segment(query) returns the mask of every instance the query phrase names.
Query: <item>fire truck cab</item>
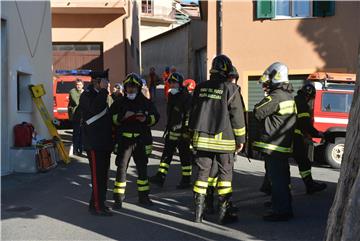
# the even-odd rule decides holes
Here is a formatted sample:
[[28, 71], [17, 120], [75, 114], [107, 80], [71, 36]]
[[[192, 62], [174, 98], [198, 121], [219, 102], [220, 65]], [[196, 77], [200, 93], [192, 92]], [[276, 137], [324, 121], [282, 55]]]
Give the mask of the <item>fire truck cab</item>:
[[[344, 149], [346, 130], [349, 118], [349, 113], [351, 106], [355, 85], [356, 74], [335, 73], [317, 72], [309, 75], [308, 81], [314, 85], [316, 89], [316, 95], [313, 104], [313, 123], [315, 128], [325, 133], [325, 136], [323, 140], [316, 138], [313, 139], [315, 150], [320, 158], [326, 161], [331, 166], [334, 168], [340, 168]], [[310, 157], [314, 158], [314, 150], [313, 148]]]
[[69, 93], [71, 89], [75, 88], [75, 84], [77, 79], [83, 80], [85, 90], [87, 86], [91, 80], [90, 74], [92, 70], [56, 70], [53, 79], [53, 108], [54, 118], [62, 124], [69, 120], [68, 113]]

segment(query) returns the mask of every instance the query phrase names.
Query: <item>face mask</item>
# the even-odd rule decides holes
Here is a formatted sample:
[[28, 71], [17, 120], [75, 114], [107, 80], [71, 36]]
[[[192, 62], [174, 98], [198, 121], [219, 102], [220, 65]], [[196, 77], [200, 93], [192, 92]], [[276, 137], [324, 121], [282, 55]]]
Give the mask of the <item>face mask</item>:
[[177, 88], [172, 88], [170, 91], [171, 94], [174, 95], [178, 93], [179, 93], [179, 89]]
[[126, 95], [129, 100], [134, 100], [136, 98], [137, 94], [138, 93], [130, 93], [132, 94], [129, 93]]

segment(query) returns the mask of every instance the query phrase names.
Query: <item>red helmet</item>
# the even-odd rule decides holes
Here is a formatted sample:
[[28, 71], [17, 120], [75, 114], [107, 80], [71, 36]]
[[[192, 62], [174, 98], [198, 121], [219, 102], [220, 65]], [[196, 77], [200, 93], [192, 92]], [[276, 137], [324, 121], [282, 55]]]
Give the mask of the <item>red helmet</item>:
[[183, 86], [187, 88], [189, 92], [193, 92], [196, 86], [196, 82], [192, 79], [185, 79], [187, 80], [183, 81]]

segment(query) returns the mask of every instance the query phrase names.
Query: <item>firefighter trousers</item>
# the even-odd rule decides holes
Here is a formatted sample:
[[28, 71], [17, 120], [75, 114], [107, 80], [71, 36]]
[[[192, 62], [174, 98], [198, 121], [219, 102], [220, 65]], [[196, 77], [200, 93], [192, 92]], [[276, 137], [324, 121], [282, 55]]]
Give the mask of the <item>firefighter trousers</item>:
[[113, 191], [114, 195], [124, 196], [126, 187], [126, 175], [128, 166], [131, 156], [133, 157], [136, 166], [138, 177], [137, 183], [139, 194], [148, 194], [150, 189], [148, 180], [147, 171], [148, 158], [145, 151], [145, 145], [141, 139], [142, 138], [127, 138], [123, 137], [119, 142], [118, 146], [118, 150], [116, 160], [117, 169], [116, 178]]
[[89, 205], [91, 209], [95, 209], [97, 211], [104, 209], [105, 205], [106, 196], [108, 179], [108, 172], [110, 164], [110, 160], [111, 152], [109, 151], [87, 150], [87, 154], [89, 161], [91, 173], [92, 191], [90, 200]]
[[170, 164], [173, 158], [173, 154], [175, 153], [176, 149], [177, 148], [178, 148], [182, 170], [182, 176], [191, 176], [192, 172], [192, 154], [190, 148], [190, 143], [189, 141], [185, 139], [171, 140], [167, 137], [165, 140], [165, 145], [160, 164], [158, 171], [166, 175], [166, 173], [167, 175], [169, 170]]
[[195, 158], [195, 163], [197, 170], [197, 176], [196, 181], [194, 185], [194, 193], [205, 194], [209, 184], [209, 180], [210, 174], [212, 167], [214, 161], [218, 169], [217, 175], [218, 179], [217, 186], [219, 195], [222, 196], [230, 197], [232, 193], [232, 179], [234, 160], [234, 154], [230, 153], [219, 153], [202, 151], [198, 151]]
[[276, 154], [277, 155], [271, 154], [273, 155], [264, 154], [265, 163], [266, 167], [267, 174], [271, 182], [272, 186], [272, 207], [274, 212], [281, 214], [287, 214], [292, 212], [292, 203], [291, 205], [292, 200], [290, 190], [290, 167], [288, 162], [288, 158], [286, 155]]
[[311, 175], [311, 162], [308, 157], [307, 153], [307, 149], [304, 141], [304, 137], [302, 136], [303, 135], [295, 134], [294, 139], [294, 158], [298, 165], [299, 171], [302, 178], [304, 178], [310, 175]]

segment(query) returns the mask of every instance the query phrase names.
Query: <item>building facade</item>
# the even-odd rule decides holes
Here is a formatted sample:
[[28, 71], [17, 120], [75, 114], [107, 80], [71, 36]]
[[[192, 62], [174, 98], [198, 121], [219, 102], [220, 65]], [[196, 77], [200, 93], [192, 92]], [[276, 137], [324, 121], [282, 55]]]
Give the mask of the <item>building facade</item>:
[[107, 1], [83, 1], [77, 0], [69, 1], [51, 0], [52, 18], [53, 63], [54, 70], [61, 69], [90, 69], [100, 71], [109, 69], [109, 78], [111, 83], [122, 82], [127, 73], [140, 71], [140, 54], [139, 23], [140, 1], [133, 0]]
[[[292, 81], [297, 88], [302, 85], [308, 74], [317, 71], [331, 71], [356, 73], [356, 57], [358, 44], [360, 40], [360, 2], [356, 1], [291, 1], [259, 0], [257, 1], [222, 1], [222, 52], [230, 57], [239, 72], [242, 91], [248, 109], [252, 110], [254, 105], [262, 96], [261, 88], [257, 84], [258, 78], [267, 66], [276, 61], [280, 61], [288, 65]], [[213, 58], [216, 54], [216, 1], [200, 1], [202, 19], [206, 21], [208, 26], [207, 41], [207, 69], [209, 69]]]
[[12, 151], [14, 143], [13, 132], [14, 125], [24, 122], [28, 122], [33, 124], [38, 134], [45, 138], [49, 138], [48, 130], [44, 124], [39, 113], [33, 103], [31, 97], [28, 87], [31, 84], [44, 84], [46, 95], [42, 98], [49, 112], [52, 110], [52, 74], [51, 17], [50, 3], [46, 1], [31, 2], [24, 1], [1, 1], [1, 96], [0, 100], [1, 126], [0, 138], [1, 148], [1, 175], [11, 174], [14, 170], [14, 155], [22, 153]]

